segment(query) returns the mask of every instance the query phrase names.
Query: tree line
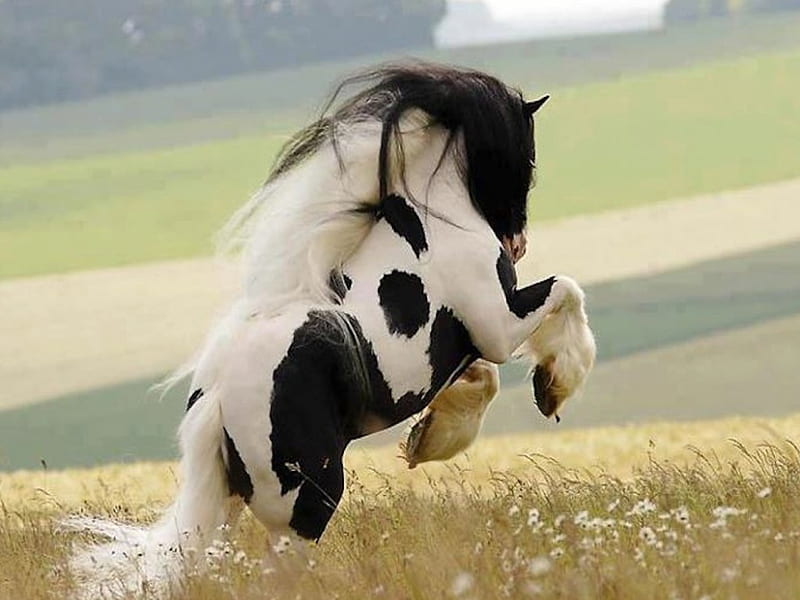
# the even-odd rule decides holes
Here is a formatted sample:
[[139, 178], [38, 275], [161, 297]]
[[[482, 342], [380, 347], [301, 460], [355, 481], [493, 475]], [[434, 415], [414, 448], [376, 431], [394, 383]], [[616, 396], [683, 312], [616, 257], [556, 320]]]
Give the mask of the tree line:
[[19, 106], [77, 99], [112, 91], [207, 79], [250, 71], [263, 70], [328, 59], [432, 45], [434, 27], [445, 14], [445, 0], [68, 0], [0, 0], [0, 109]]
[[707, 18], [732, 16], [756, 13], [763, 13], [800, 10], [800, 0], [670, 0], [665, 7], [664, 20], [667, 25], [695, 21]]

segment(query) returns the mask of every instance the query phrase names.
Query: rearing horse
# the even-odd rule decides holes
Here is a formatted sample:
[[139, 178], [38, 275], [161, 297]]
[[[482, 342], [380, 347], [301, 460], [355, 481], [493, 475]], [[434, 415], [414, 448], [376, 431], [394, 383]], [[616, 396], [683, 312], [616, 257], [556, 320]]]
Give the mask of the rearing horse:
[[[573, 280], [559, 275], [519, 288], [513, 263], [525, 253], [527, 195], [535, 170], [533, 116], [547, 98], [529, 102], [489, 74], [428, 63], [382, 67], [348, 81], [359, 90], [337, 108], [296, 135], [285, 147], [265, 185], [234, 217], [227, 230], [233, 245], [242, 246], [244, 278], [240, 299], [208, 339], [191, 371], [192, 381], [188, 409], [179, 430], [182, 480], [176, 500], [154, 528], [143, 530], [83, 519], [77, 523], [118, 539], [83, 551], [72, 563], [93, 582], [113, 576], [128, 590], [144, 579], [174, 578], [189, 549], [203, 549], [245, 504], [276, 540], [319, 539], [344, 491], [342, 456], [349, 441], [389, 427], [423, 410], [477, 360], [487, 371], [471, 371], [472, 378], [493, 378], [493, 363], [505, 363], [515, 351], [531, 359], [536, 403], [545, 416], [557, 415], [560, 405], [582, 385], [594, 361], [595, 347], [584, 309], [582, 292]], [[120, 564], [120, 544], [134, 543], [141, 549], [135, 569]]]

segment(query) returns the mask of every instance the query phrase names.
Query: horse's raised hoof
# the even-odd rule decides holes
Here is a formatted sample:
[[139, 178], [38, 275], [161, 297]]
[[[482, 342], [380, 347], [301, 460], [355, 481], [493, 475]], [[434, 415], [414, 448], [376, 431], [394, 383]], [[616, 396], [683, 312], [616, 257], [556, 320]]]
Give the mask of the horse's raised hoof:
[[556, 412], [565, 399], [564, 394], [554, 377], [547, 363], [538, 365], [534, 371], [532, 381], [535, 402], [539, 410], [545, 417], [549, 418], [554, 415], [556, 422], [560, 422], [560, 418]]
[[425, 436], [433, 421], [433, 412], [427, 412], [422, 418], [413, 425], [405, 442], [401, 444], [401, 450], [403, 453], [403, 458], [407, 461], [409, 470], [415, 468], [418, 463], [418, 456], [421, 442], [424, 440]]
[[497, 366], [479, 358], [452, 385], [439, 393], [425, 410], [420, 420], [414, 424], [401, 448], [404, 458], [412, 468], [423, 462], [447, 460], [466, 450], [478, 435], [488, 405], [497, 394], [499, 387], [499, 374]]

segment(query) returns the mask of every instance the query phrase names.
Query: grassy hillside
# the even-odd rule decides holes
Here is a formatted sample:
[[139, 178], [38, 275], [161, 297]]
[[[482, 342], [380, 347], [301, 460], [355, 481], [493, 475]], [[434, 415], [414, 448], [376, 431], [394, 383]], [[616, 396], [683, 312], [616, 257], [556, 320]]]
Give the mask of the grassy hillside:
[[[167, 597], [176, 599], [263, 598], [265, 589], [281, 597], [476, 598], [515, 597], [642, 599], [764, 597], [793, 598], [800, 582], [800, 533], [797, 529], [800, 468], [797, 448], [798, 419], [733, 421], [637, 428], [609, 428], [579, 434], [486, 440], [474, 448], [470, 459], [408, 471], [388, 448], [369, 457], [350, 455], [347, 493], [319, 546], [308, 549], [314, 565], [292, 563], [291, 552], [271, 563], [278, 570], [265, 569], [265, 530], [248, 515], [209, 556], [206, 571], [191, 578], [186, 588]], [[151, 522], [175, 488], [172, 466], [145, 464], [81, 472], [0, 475], [0, 548], [3, 597], [33, 599], [71, 596], [74, 584], [66, 567], [72, 541], [87, 541], [86, 536], [65, 531], [57, 519], [76, 510], [136, 523]], [[732, 435], [743, 443], [739, 445], [725, 441]]]
[[[794, 176], [800, 172], [796, 158], [800, 151], [800, 61], [800, 51], [697, 65], [683, 69], [657, 72], [560, 90], [539, 119], [540, 177], [533, 204], [534, 218], [544, 219], [650, 202], [677, 196], [734, 188]], [[15, 257], [0, 264], [0, 278], [174, 258], [210, 252], [209, 238], [233, 209], [258, 185], [282, 139], [272, 135], [244, 137], [170, 149], [103, 155], [0, 168], [0, 255]]]
[[[590, 381], [583, 398], [567, 407], [560, 429], [622, 422], [720, 417], [729, 414], [780, 415], [796, 411], [798, 387], [792, 373], [800, 351], [795, 342], [800, 322], [734, 335], [710, 346], [704, 345], [706, 336], [800, 314], [800, 281], [792, 276], [800, 255], [800, 244], [795, 243], [764, 251], [704, 263], [658, 275], [590, 286], [587, 290], [593, 328], [597, 336], [600, 366]], [[177, 452], [174, 433], [184, 409], [186, 391], [182, 385], [160, 402], [147, 390], [158, 377], [153, 377], [56, 398], [45, 402], [3, 411], [0, 420], [0, 471], [35, 467], [42, 458], [53, 468], [173, 457]], [[496, 433], [550, 429], [553, 425], [542, 418], [535, 409], [522, 367], [512, 365], [503, 369], [503, 391], [487, 417], [485, 432]], [[372, 444], [391, 443], [399, 439], [403, 426], [365, 441]], [[640, 353], [665, 347], [676, 350], [640, 359]], [[759, 359], [751, 357], [754, 344], [760, 347]], [[737, 389], [724, 383], [728, 381], [741, 381]], [[759, 402], [753, 401], [753, 394], [763, 395]], [[683, 382], [675, 390], [670, 381]], [[629, 361], [613, 362], [631, 356]]]

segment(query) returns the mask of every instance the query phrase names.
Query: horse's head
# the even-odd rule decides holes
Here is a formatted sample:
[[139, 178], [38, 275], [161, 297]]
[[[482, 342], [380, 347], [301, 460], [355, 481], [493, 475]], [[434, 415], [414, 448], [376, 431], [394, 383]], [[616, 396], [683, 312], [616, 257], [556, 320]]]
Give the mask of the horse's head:
[[331, 104], [345, 87], [355, 87], [360, 90], [292, 142], [276, 173], [313, 152], [321, 140], [335, 138], [341, 125], [379, 121], [381, 130], [378, 170], [379, 198], [387, 194], [392, 183], [403, 178], [404, 160], [400, 123], [404, 115], [415, 110], [425, 112], [431, 125], [443, 127], [449, 134], [445, 151], [454, 150], [459, 172], [473, 206], [486, 220], [511, 257], [516, 260], [524, 254], [527, 213], [527, 196], [535, 171], [535, 149], [533, 135], [533, 115], [547, 100], [548, 96], [527, 103], [520, 92], [507, 86], [496, 78], [477, 71], [421, 61], [386, 65], [345, 80], [336, 91]]
[[380, 68], [361, 77], [373, 85], [360, 95], [365, 99], [384, 98], [385, 102], [380, 115], [383, 125], [380, 171], [381, 189], [385, 192], [389, 177], [387, 144], [398, 132], [399, 121], [403, 114], [412, 109], [420, 109], [429, 115], [432, 121], [450, 131], [448, 146], [458, 141], [457, 158], [460, 173], [474, 207], [486, 220], [513, 258], [520, 258], [526, 248], [524, 234], [527, 218], [527, 195], [535, 170], [535, 148], [533, 134], [533, 115], [548, 98], [526, 103], [520, 92], [510, 88], [494, 77], [481, 72], [424, 62]]
[[[343, 81], [320, 116], [285, 144], [263, 188], [231, 219], [221, 238], [228, 249], [245, 249], [246, 287], [251, 297], [266, 298], [303, 295], [324, 302], [330, 293], [329, 280], [330, 271], [341, 266], [368, 234], [388, 193], [405, 191], [409, 201], [425, 206], [425, 212], [457, 224], [459, 219], [429, 206], [419, 184], [417, 198], [407, 185], [414, 175], [433, 177], [447, 164], [447, 172], [458, 178], [467, 198], [460, 194], [488, 224], [513, 260], [519, 259], [526, 249], [527, 194], [535, 173], [534, 114], [548, 97], [527, 103], [519, 92], [486, 73], [427, 62], [384, 65]], [[344, 89], [356, 91], [338, 102]], [[294, 268], [300, 260], [310, 268]]]

